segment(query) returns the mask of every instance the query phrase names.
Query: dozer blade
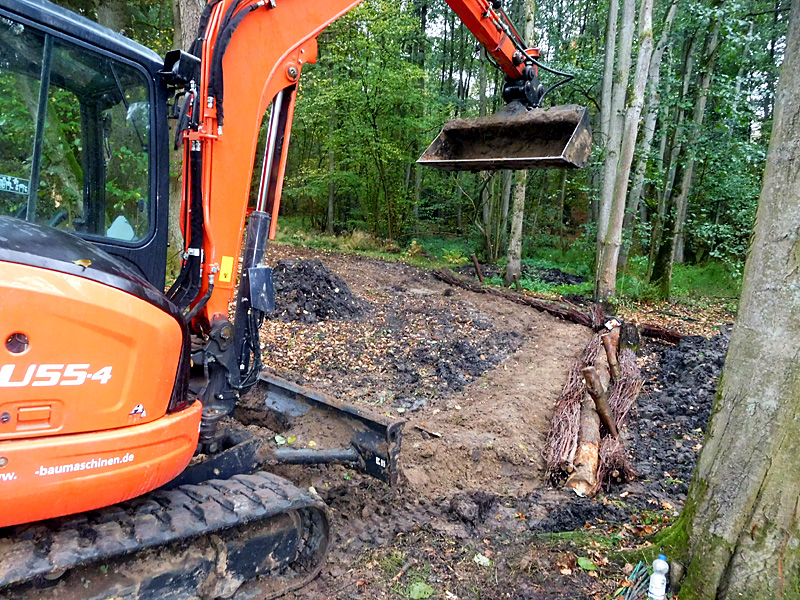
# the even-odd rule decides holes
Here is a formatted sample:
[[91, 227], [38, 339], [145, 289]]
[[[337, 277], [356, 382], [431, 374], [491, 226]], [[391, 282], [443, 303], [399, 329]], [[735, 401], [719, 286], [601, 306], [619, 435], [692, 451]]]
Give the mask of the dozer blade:
[[509, 170], [540, 169], [580, 168], [585, 166], [589, 159], [592, 139], [587, 108], [576, 105], [568, 105], [528, 110], [516, 100], [494, 115], [469, 119], [457, 119], [447, 122], [439, 135], [418, 160], [420, 164], [451, 171], [472, 170]]
[[[396, 483], [398, 472], [397, 463], [404, 421], [373, 413], [366, 408], [350, 404], [279, 378], [262, 375], [255, 386], [242, 399], [234, 415], [242, 425], [255, 425], [265, 428], [266, 435], [248, 430], [235, 430], [230, 432], [225, 441], [224, 450], [188, 468], [180, 475], [161, 489], [168, 489], [216, 478], [225, 479], [240, 473], [250, 473], [276, 465], [299, 464], [303, 465], [344, 464], [390, 484]], [[274, 432], [280, 432], [285, 439], [294, 438], [296, 443], [277, 446], [274, 437]]]

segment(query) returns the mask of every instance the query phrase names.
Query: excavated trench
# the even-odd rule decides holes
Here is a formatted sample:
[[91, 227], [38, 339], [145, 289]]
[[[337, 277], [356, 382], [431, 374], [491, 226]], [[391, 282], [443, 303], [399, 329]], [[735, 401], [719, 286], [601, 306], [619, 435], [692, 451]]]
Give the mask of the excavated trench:
[[[391, 597], [396, 595], [376, 573], [370, 557], [396, 552], [428, 562], [447, 590], [456, 590], [458, 597], [588, 598], [603, 587], [585, 576], [566, 578], [546, 569], [556, 558], [540, 547], [531, 558], [531, 535], [634, 523], [643, 511], [677, 512], [682, 507], [703, 437], [728, 341], [728, 330], [712, 338], [686, 337], [676, 346], [648, 340], [639, 353], [645, 387], [623, 433], [632, 463], [639, 473], [638, 481], [610, 489], [593, 499], [579, 498], [571, 492], [547, 487], [540, 454], [556, 399], [570, 366], [590, 337], [589, 330], [498, 299], [447, 287], [425, 271], [405, 265], [337, 255], [322, 255], [301, 249], [273, 248], [274, 257], [296, 261], [286, 272], [302, 273], [302, 304], [289, 283], [278, 292], [279, 317], [265, 324], [266, 365], [279, 375], [407, 421], [401, 454], [404, 478], [396, 490], [339, 467], [305, 469], [286, 468], [282, 472], [300, 485], [313, 485], [333, 511], [333, 536], [329, 564], [321, 577], [297, 598]], [[506, 572], [508, 586], [487, 585], [483, 597], [467, 591], [482, 574], [475, 565], [465, 566], [476, 550], [514, 546], [494, 563], [498, 573]], [[287, 314], [307, 311], [300, 320], [289, 320]], [[359, 576], [378, 586], [359, 585]], [[534, 566], [519, 571], [520, 561]]]

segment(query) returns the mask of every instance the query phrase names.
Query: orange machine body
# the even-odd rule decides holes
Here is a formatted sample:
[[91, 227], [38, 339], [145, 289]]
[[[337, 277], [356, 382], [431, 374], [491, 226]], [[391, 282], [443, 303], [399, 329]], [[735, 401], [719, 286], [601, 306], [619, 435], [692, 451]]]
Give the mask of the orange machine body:
[[183, 336], [176, 318], [128, 292], [76, 275], [23, 264], [0, 262], [0, 319], [5, 342], [0, 351], [0, 527], [97, 508], [140, 495], [172, 479], [185, 468], [196, 447], [201, 408], [199, 403], [168, 416], [167, 409], [175, 384]]

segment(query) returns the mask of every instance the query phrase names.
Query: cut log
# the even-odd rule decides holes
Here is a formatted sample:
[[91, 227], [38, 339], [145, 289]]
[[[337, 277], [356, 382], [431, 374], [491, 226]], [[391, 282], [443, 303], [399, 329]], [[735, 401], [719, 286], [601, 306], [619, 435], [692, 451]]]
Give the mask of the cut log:
[[600, 420], [595, 408], [594, 401], [587, 395], [581, 406], [579, 438], [579, 443], [576, 451], [574, 463], [574, 470], [566, 482], [566, 486], [572, 488], [579, 496], [590, 496], [598, 487], [597, 473], [599, 461], [600, 431], [599, 433]]
[[596, 406], [597, 412], [601, 421], [610, 435], [614, 437], [618, 437], [617, 428], [608, 403], [608, 392], [603, 386], [602, 382], [596, 368], [592, 366], [583, 369], [583, 372], [587, 386], [588, 391]]
[[620, 368], [617, 355], [617, 351], [614, 345], [610, 334], [604, 334], [601, 338], [605, 351], [608, 363], [610, 376], [612, 381], [617, 381], [620, 377]]
[[476, 255], [476, 254], [472, 253], [470, 257], [473, 263], [477, 277], [481, 284], [484, 284], [484, 279], [482, 271]]
[[683, 336], [679, 333], [675, 331], [666, 329], [653, 324], [643, 324], [641, 327], [641, 335], [658, 339], [669, 342], [669, 343], [678, 344]]

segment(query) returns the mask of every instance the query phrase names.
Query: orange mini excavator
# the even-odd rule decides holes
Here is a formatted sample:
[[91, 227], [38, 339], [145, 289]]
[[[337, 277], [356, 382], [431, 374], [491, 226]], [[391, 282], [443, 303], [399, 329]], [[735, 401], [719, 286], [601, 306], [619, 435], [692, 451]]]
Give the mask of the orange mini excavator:
[[[402, 424], [263, 374], [258, 326], [274, 304], [271, 270], [263, 265], [266, 241], [274, 235], [298, 82], [302, 66], [317, 59], [316, 38], [324, 27], [354, 7], [359, 0], [209, 0], [202, 14], [196, 41], [188, 51], [171, 51], [164, 60], [138, 44], [44, 0], [0, 0], [0, 327], [0, 598], [173, 599], [269, 599], [301, 586], [320, 571], [328, 542], [328, 518], [319, 497], [263, 470], [273, 464], [345, 463], [390, 483], [394, 480]], [[546, 168], [583, 166], [589, 155], [590, 136], [585, 109], [573, 106], [542, 110], [538, 54], [525, 46], [496, 0], [447, 0], [506, 75], [504, 97], [510, 108], [492, 117], [449, 124], [420, 161], [445, 169]], [[183, 187], [180, 223], [185, 241], [181, 274], [165, 293], [170, 145], [183, 146]], [[275, 446], [270, 437], [310, 415], [347, 424], [338, 447], [302, 450]], [[257, 205], [245, 223], [259, 129], [266, 114], [268, 131]], [[235, 410], [244, 393], [257, 398], [256, 410]], [[261, 436], [256, 423], [273, 433]], [[170, 137], [169, 118], [178, 124]]]

